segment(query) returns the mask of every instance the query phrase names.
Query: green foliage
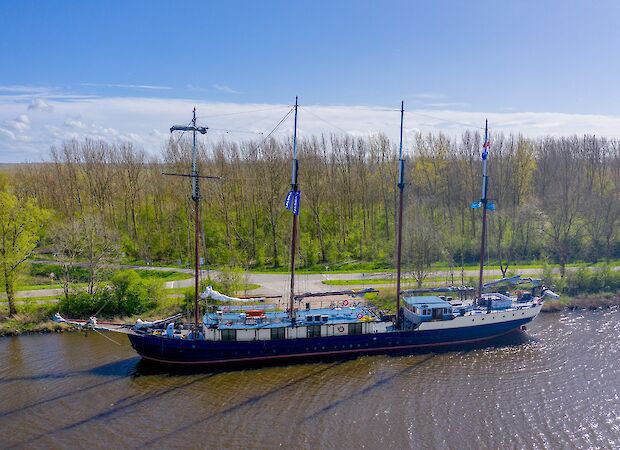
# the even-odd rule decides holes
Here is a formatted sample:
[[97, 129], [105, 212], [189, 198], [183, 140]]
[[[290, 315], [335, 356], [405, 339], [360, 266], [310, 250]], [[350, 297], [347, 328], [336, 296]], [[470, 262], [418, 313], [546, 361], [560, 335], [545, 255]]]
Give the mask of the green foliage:
[[237, 292], [242, 291], [246, 281], [245, 271], [240, 267], [223, 267], [217, 274], [213, 280], [207, 280], [207, 283], [211, 285], [214, 289], [231, 296], [235, 295]]
[[562, 291], [570, 295], [574, 295], [587, 293], [614, 292], [620, 290], [620, 272], [612, 270], [610, 267], [598, 267], [593, 269], [582, 267], [574, 271], [567, 272], [565, 279], [565, 286], [562, 286]]
[[79, 291], [71, 294], [67, 297], [63, 297], [59, 303], [58, 309], [59, 309], [61, 313], [71, 318], [87, 318], [97, 313], [103, 307], [105, 307], [105, 303], [109, 301], [109, 296], [100, 292], [93, 295], [83, 291]]
[[83, 291], [71, 294], [68, 298], [63, 298], [60, 303], [59, 309], [70, 318], [85, 318], [95, 314], [99, 316], [130, 316], [143, 313], [155, 307], [161, 295], [161, 287], [160, 282], [153, 280], [144, 280], [133, 270], [118, 271], [111, 279], [111, 286], [91, 295]]
[[28, 257], [32, 254], [42, 233], [43, 226], [50, 216], [49, 211], [39, 208], [35, 199], [19, 199], [9, 191], [3, 189], [0, 193], [0, 277], [9, 302], [9, 316], [15, 315], [16, 311], [14, 303], [14, 287], [16, 276]]
[[382, 290], [378, 293], [371, 293], [364, 295], [371, 305], [376, 307], [381, 310], [389, 314], [395, 314], [396, 310], [396, 292], [393, 288], [392, 290]]
[[[60, 278], [61, 267], [57, 264], [30, 264], [30, 275], [34, 277], [44, 277], [49, 280], [50, 273], [54, 273], [56, 280]], [[68, 269], [70, 278], [76, 282], [87, 282], [89, 278], [88, 270], [82, 267], [74, 266]]]
[[[579, 258], [610, 260], [620, 258], [618, 200], [619, 187], [617, 142], [596, 138], [543, 138], [536, 140], [497, 135], [490, 159], [490, 196], [496, 200], [498, 210], [489, 215], [488, 258], [513, 268], [516, 261], [530, 261], [548, 256], [564, 267]], [[185, 141], [164, 148], [157, 164], [144, 157], [144, 152], [130, 146], [122, 152], [117, 144], [87, 140], [64, 143], [50, 153], [50, 164], [22, 165], [13, 171], [12, 181], [18, 192], [30, 192], [42, 206], [55, 210], [59, 224], [88, 213], [120, 239], [126, 259], [191, 265], [193, 250], [193, 216], [187, 180], [161, 176], [161, 171], [182, 172], [188, 168], [190, 153]], [[300, 182], [303, 191], [299, 227], [299, 270], [333, 267], [344, 261], [393, 266], [395, 243], [397, 152], [386, 137], [327, 136], [323, 139], [303, 139], [299, 140]], [[222, 174], [224, 181], [203, 189], [202, 218], [204, 242], [209, 263], [217, 266], [233, 264], [255, 269], [286, 268], [290, 259], [290, 215], [282, 206], [290, 174], [290, 144], [286, 139], [270, 142], [258, 150], [256, 141], [239, 145], [223, 141], [215, 143], [201, 156], [201, 172]], [[404, 263], [417, 265], [421, 274], [436, 262], [475, 263], [479, 256], [481, 211], [468, 208], [480, 193], [480, 134], [468, 132], [454, 139], [441, 134], [418, 135], [412, 143], [414, 156], [407, 164], [404, 221]]]
[[119, 271], [111, 278], [112, 288], [112, 294], [117, 306], [116, 314], [123, 315], [133, 315], [142, 313], [154, 307], [161, 293], [160, 283], [154, 280], [145, 280], [134, 270]]
[[192, 275], [187, 273], [173, 271], [157, 270], [153, 270], [133, 269], [142, 279], [156, 280], [165, 281], [171, 281], [187, 279], [192, 277]]

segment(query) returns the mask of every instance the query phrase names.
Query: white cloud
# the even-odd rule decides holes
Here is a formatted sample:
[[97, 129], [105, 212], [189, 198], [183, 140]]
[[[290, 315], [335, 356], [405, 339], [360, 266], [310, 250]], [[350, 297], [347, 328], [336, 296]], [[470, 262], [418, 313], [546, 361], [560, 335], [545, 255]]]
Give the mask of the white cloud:
[[20, 114], [17, 118], [13, 119], [8, 119], [3, 122], [17, 132], [22, 132], [28, 130], [30, 127], [30, 120], [28, 116], [24, 114]]
[[[222, 139], [238, 141], [263, 137], [250, 132], [270, 132], [292, 106], [284, 104], [247, 104], [227, 102], [211, 102], [183, 99], [116, 97], [85, 98], [76, 96], [55, 98], [45, 96], [45, 103], [50, 107], [49, 114], [25, 114], [40, 96], [40, 92], [32, 92], [30, 98], [17, 100], [12, 97], [0, 95], [0, 162], [35, 161], [46, 158], [51, 145], [57, 145], [65, 139], [90, 137], [111, 141], [128, 140], [142, 146], [151, 154], [158, 154], [170, 136], [169, 129], [172, 124], [186, 124], [191, 118], [192, 107], [196, 106], [199, 124], [212, 128], [206, 136], [200, 136], [200, 141], [208, 144]], [[464, 130], [482, 128], [487, 117], [492, 132], [517, 133], [527, 136], [589, 134], [620, 138], [620, 116], [557, 113], [511, 112], [480, 113], [445, 109], [418, 109], [405, 112], [406, 143], [411, 143], [414, 132], [444, 132], [453, 137], [458, 137]], [[361, 106], [322, 106], [302, 104], [299, 110], [299, 137], [344, 132], [357, 136], [384, 133], [396, 143], [398, 139], [400, 120], [399, 104], [389, 108]], [[288, 137], [292, 134], [293, 120], [292, 113], [272, 135], [277, 138]]]
[[13, 141], [17, 139], [16, 138], [15, 133], [7, 129], [3, 128], [0, 127], [0, 136], [3, 136], [8, 139]]
[[166, 86], [157, 85], [131, 84], [124, 84], [102, 83], [81, 83], [82, 86], [94, 87], [115, 88], [133, 89], [156, 90], [169, 90], [173, 88]]
[[215, 84], [213, 84], [213, 88], [219, 91], [232, 94], [240, 94], [241, 92], [230, 87], [225, 85]]
[[52, 88], [40, 86], [14, 85], [0, 85], [0, 93], [17, 94], [27, 94], [42, 93], [49, 92]]
[[84, 129], [86, 128], [85, 124], [81, 121], [70, 118], [69, 118], [64, 121], [64, 125], [71, 128]]
[[429, 103], [425, 104], [426, 107], [439, 108], [459, 108], [463, 107], [470, 106], [470, 104], [465, 102], [439, 102], [435, 103]]
[[419, 92], [421, 93], [416, 93], [409, 96], [413, 98], [421, 100], [431, 100], [446, 99], [447, 97], [446, 95], [442, 93], [430, 92]]
[[34, 98], [28, 107], [28, 110], [38, 111], [51, 112], [54, 108], [42, 98]]

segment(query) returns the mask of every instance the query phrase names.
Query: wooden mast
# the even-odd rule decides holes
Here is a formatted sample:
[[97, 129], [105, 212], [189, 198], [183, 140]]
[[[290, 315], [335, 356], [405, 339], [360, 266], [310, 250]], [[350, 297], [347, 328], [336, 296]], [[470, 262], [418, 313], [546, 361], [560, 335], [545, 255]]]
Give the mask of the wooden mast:
[[295, 260], [296, 252], [297, 230], [297, 216], [299, 212], [299, 204], [300, 194], [298, 188], [298, 163], [296, 150], [297, 130], [298, 96], [296, 96], [295, 105], [293, 147], [292, 175], [291, 182], [291, 190], [288, 195], [285, 206], [293, 212], [292, 217], [291, 252], [290, 279], [290, 294], [289, 315], [291, 323], [295, 324], [294, 300], [295, 302]]
[[396, 251], [396, 268], [397, 272], [396, 285], [396, 328], [400, 329], [400, 310], [401, 276], [401, 265], [402, 243], [402, 227], [403, 207], [404, 185], [405, 187], [404, 178], [405, 162], [403, 158], [403, 132], [404, 110], [404, 101], [401, 101], [401, 108], [400, 134], [399, 155], [399, 171], [398, 178], [399, 200], [397, 236]]
[[197, 336], [199, 325], [199, 318], [200, 314], [199, 307], [199, 287], [200, 265], [199, 249], [200, 247], [200, 218], [199, 207], [201, 198], [199, 180], [201, 178], [206, 178], [219, 179], [219, 177], [207, 176], [200, 176], [198, 170], [197, 161], [196, 132], [206, 135], [208, 127], [198, 127], [196, 124], [196, 108], [194, 108], [191, 122], [191, 126], [187, 126], [175, 125], [170, 128], [170, 132], [177, 131], [192, 131], [193, 136], [192, 147], [192, 153], [191, 174], [162, 173], [165, 175], [170, 175], [187, 177], [191, 177], [192, 181], [192, 193], [191, 197], [194, 203], [194, 221], [195, 231], [194, 254], [195, 262], [194, 285], [195, 302], [194, 303], [194, 322], [195, 336]]
[[481, 235], [480, 256], [479, 281], [477, 291], [477, 304], [482, 300], [483, 281], [484, 257], [486, 241], [487, 227], [487, 220], [488, 200], [487, 196], [488, 190], [487, 161], [488, 155], [488, 148], [490, 147], [488, 139], [488, 119], [485, 122], [485, 134], [482, 157], [483, 163], [482, 188], [482, 195], [480, 201], [480, 207], [482, 207], [482, 228]]

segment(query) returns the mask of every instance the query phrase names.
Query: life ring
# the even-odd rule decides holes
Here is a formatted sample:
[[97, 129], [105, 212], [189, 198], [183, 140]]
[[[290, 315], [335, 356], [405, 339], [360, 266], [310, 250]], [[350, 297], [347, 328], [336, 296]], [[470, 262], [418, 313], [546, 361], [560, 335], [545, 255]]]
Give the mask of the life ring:
[[347, 306], [349, 305], [349, 301], [345, 299], [342, 304], [345, 308]]
[[364, 314], [362, 313], [358, 313], [357, 316], [358, 319], [362, 319], [364, 316]]
[[337, 331], [341, 333], [344, 332], [344, 326], [339, 326], [337, 329]]

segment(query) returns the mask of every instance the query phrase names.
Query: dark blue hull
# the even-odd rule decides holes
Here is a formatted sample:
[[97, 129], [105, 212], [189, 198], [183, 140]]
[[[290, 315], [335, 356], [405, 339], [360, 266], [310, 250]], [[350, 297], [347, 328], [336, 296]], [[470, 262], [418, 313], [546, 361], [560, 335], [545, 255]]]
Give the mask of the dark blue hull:
[[518, 330], [532, 318], [526, 318], [507, 322], [440, 330], [418, 331], [402, 331], [370, 334], [320, 337], [316, 338], [226, 342], [220, 341], [173, 339], [150, 334], [128, 334], [129, 339], [133, 347], [143, 358], [160, 363], [182, 365], [219, 365], [280, 360], [306, 359], [316, 357], [343, 357], [351, 355], [398, 352], [474, 343], [493, 339]]

